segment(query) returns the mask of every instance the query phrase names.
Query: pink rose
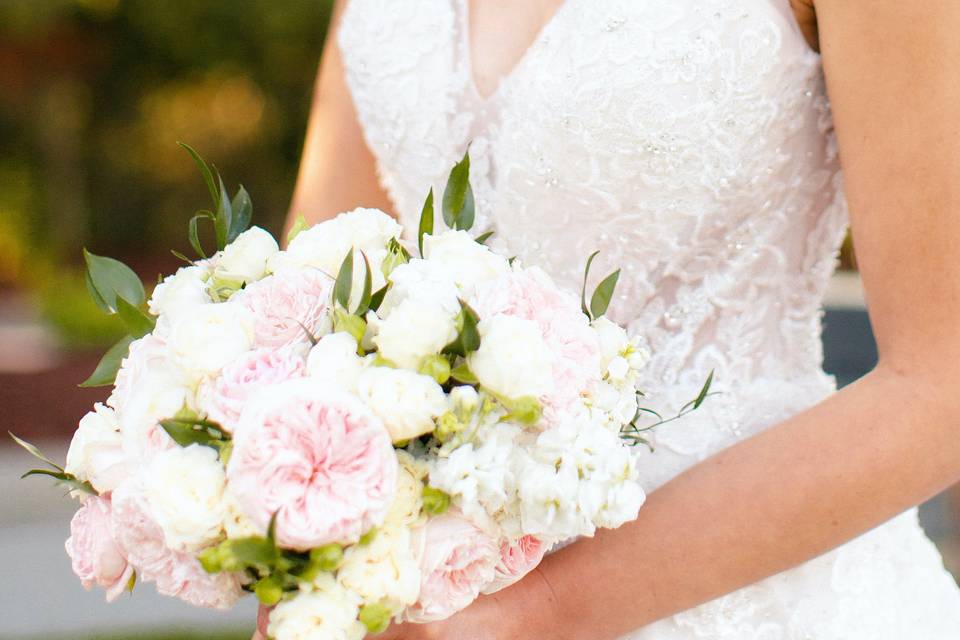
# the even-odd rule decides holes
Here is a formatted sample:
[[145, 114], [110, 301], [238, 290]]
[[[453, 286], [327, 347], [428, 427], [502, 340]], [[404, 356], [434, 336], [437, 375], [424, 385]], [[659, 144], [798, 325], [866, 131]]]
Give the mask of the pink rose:
[[73, 570], [88, 591], [95, 583], [106, 589], [106, 597], [108, 602], [115, 600], [124, 590], [134, 572], [111, 533], [111, 504], [109, 498], [92, 496], [86, 499], [71, 521], [71, 535], [67, 540], [65, 545], [66, 551], [71, 559]]
[[457, 515], [448, 513], [429, 520], [420, 531], [422, 554], [420, 561], [421, 575], [421, 589], [418, 601], [405, 612], [404, 619], [417, 623], [424, 623], [447, 618], [468, 606], [478, 597], [482, 588], [494, 579], [494, 570], [501, 556], [493, 539], [467, 520]]
[[397, 463], [389, 435], [381, 420], [352, 395], [310, 379], [299, 379], [279, 384], [249, 405], [241, 417], [227, 471], [229, 485], [241, 508], [256, 526], [265, 530], [273, 514], [277, 514], [276, 528], [278, 543], [285, 547], [304, 550], [332, 542], [353, 543], [372, 527], [382, 522], [395, 493]]
[[549, 420], [552, 411], [561, 411], [577, 400], [583, 392], [589, 390], [592, 382], [600, 377], [601, 352], [599, 338], [582, 311], [576, 298], [556, 285], [545, 272], [535, 267], [506, 274], [496, 279], [480, 284], [471, 303], [481, 318], [502, 314], [521, 318], [535, 322], [542, 332], [546, 343], [557, 357], [553, 368], [554, 390], [548, 397], [542, 398], [545, 405], [545, 413]]
[[288, 345], [308, 343], [310, 336], [318, 337], [327, 331], [327, 313], [331, 299], [333, 282], [331, 277], [319, 270], [311, 268], [303, 268], [272, 275], [249, 285], [235, 296], [252, 312], [254, 319], [254, 346], [278, 348]]
[[262, 348], [246, 354], [224, 368], [219, 376], [204, 387], [201, 393], [201, 400], [203, 407], [211, 418], [232, 431], [249, 399], [264, 387], [302, 376], [305, 369], [304, 360], [291, 349], [275, 350]]
[[538, 565], [546, 552], [546, 546], [539, 537], [526, 535], [513, 543], [503, 542], [500, 548], [500, 560], [495, 569], [495, 576], [491, 583], [485, 586], [482, 592], [488, 594], [501, 590], [519, 581]]
[[172, 551], [165, 543], [163, 532], [150, 513], [142, 488], [136, 479], [122, 484], [113, 494], [113, 509], [112, 528], [113, 536], [143, 582], [156, 582], [157, 590], [161, 595], [174, 596], [194, 605], [209, 608], [226, 609], [232, 607], [242, 594], [239, 577], [231, 573], [208, 574], [190, 553]]

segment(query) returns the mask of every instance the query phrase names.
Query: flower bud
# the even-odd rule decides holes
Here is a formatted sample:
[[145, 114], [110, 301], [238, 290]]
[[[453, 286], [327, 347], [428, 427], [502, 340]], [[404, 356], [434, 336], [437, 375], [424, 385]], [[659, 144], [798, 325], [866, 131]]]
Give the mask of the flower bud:
[[254, 591], [259, 601], [266, 606], [272, 606], [278, 603], [282, 597], [283, 593], [282, 587], [278, 583], [274, 577], [270, 576], [259, 581], [255, 584]]
[[425, 357], [420, 364], [419, 373], [433, 378], [437, 383], [441, 385], [449, 381], [451, 369], [450, 364], [446, 357], [438, 354]]
[[452, 437], [463, 430], [464, 426], [452, 412], [448, 412], [437, 418], [437, 426], [434, 432], [434, 436], [441, 442], [446, 442]]
[[389, 625], [391, 617], [390, 609], [382, 603], [375, 603], [362, 606], [359, 612], [359, 620], [366, 628], [369, 633], [373, 634], [377, 634], [386, 630]]
[[334, 543], [311, 549], [310, 554], [311, 564], [315, 565], [322, 571], [331, 572], [336, 570], [343, 558], [343, 549], [341, 545]]
[[440, 490], [430, 486], [425, 486], [422, 494], [423, 510], [429, 514], [434, 516], [443, 514], [450, 507], [450, 495]]

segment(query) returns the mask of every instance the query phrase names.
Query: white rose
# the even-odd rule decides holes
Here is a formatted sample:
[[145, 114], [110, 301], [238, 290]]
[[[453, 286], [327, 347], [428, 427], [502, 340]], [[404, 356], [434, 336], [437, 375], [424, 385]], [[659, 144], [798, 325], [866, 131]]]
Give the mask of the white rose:
[[186, 371], [195, 376], [217, 372], [224, 366], [252, 348], [253, 334], [253, 322], [249, 311], [242, 305], [230, 301], [198, 308], [189, 315], [177, 319], [173, 324], [170, 336], [170, 348], [175, 359]]
[[422, 497], [424, 481], [428, 474], [429, 470], [426, 464], [416, 459], [406, 451], [397, 449], [398, 467], [396, 495], [386, 517], [385, 522], [387, 526], [398, 527], [409, 527], [421, 519]]
[[167, 545], [174, 550], [185, 551], [196, 551], [218, 540], [222, 536], [225, 514], [224, 492], [226, 485], [226, 473], [213, 448], [195, 444], [187, 447], [176, 447], [157, 454], [146, 469], [143, 476], [145, 492], [153, 516], [163, 531]]
[[538, 326], [532, 321], [513, 316], [497, 315], [490, 318], [482, 319], [479, 324], [481, 343], [479, 350], [468, 356], [470, 370], [476, 375], [482, 386], [499, 395], [511, 398], [527, 396], [539, 397], [553, 392], [553, 377], [552, 373], [553, 355], [549, 349]]
[[192, 312], [198, 306], [209, 304], [213, 301], [207, 293], [207, 280], [209, 276], [209, 270], [206, 265], [199, 264], [180, 268], [173, 274], [167, 277], [154, 288], [148, 306], [151, 313], [171, 321], [176, 317]]
[[74, 434], [66, 457], [65, 470], [83, 481], [89, 481], [98, 492], [103, 493], [112, 491], [125, 479], [131, 475], [131, 469], [123, 450], [120, 429], [114, 410], [98, 402], [92, 411], [86, 414], [80, 421], [78, 428]]
[[510, 265], [506, 259], [492, 251], [487, 247], [478, 243], [465, 231], [447, 231], [437, 236], [424, 236], [424, 252], [428, 260], [442, 267], [459, 287], [469, 293], [480, 282], [493, 279], [510, 271]]
[[297, 234], [285, 251], [279, 252], [270, 259], [269, 269], [276, 273], [292, 267], [315, 267], [332, 277], [336, 276], [343, 261], [351, 248], [355, 249], [354, 264], [354, 298], [361, 294], [364, 270], [361, 252], [370, 260], [373, 290], [377, 290], [386, 283], [380, 266], [387, 254], [386, 248], [391, 238], [399, 238], [402, 228], [392, 217], [377, 209], [359, 208], [350, 212], [342, 213]]
[[415, 299], [411, 298], [405, 300], [393, 309], [387, 318], [377, 323], [376, 335], [372, 340], [382, 357], [401, 367], [417, 370], [424, 357], [437, 354], [457, 336], [455, 318], [438, 305], [430, 303], [422, 303]]
[[440, 307], [449, 315], [454, 316], [459, 312], [460, 307], [458, 299], [459, 293], [453, 280], [445, 268], [437, 262], [415, 258], [406, 263], [398, 266], [391, 273], [389, 278], [391, 285], [378, 310], [379, 316], [386, 318], [395, 307], [405, 300], [410, 299], [431, 303]]
[[224, 529], [227, 537], [233, 539], [264, 535], [265, 531], [259, 528], [244, 512], [228, 484], [223, 494], [224, 508]]
[[393, 441], [407, 440], [432, 431], [434, 427], [434, 418], [439, 417], [447, 410], [447, 401], [442, 389], [433, 378], [407, 370], [384, 367], [369, 367], [358, 377], [356, 394], [384, 423]]
[[215, 278], [242, 283], [246, 283], [258, 280], [266, 275], [268, 262], [279, 250], [279, 246], [271, 234], [259, 227], [253, 226], [242, 233], [222, 251], [214, 271]]
[[307, 358], [307, 374], [318, 381], [331, 382], [339, 385], [350, 392], [355, 388], [357, 380], [364, 366], [363, 360], [358, 356], [356, 338], [344, 332], [336, 332], [324, 336], [312, 347]]
[[359, 596], [343, 588], [328, 574], [322, 574], [314, 581], [313, 590], [307, 591], [302, 590], [290, 599], [281, 601], [272, 611], [267, 631], [270, 637], [276, 640], [362, 640], [366, 634], [366, 628], [357, 619], [361, 602]]
[[378, 529], [372, 541], [366, 545], [353, 545], [346, 552], [337, 574], [338, 581], [345, 587], [358, 594], [368, 604], [378, 603], [386, 605], [393, 613], [399, 613], [403, 608], [416, 602], [420, 591], [421, 576], [418, 562], [412, 550], [410, 530], [404, 526]]

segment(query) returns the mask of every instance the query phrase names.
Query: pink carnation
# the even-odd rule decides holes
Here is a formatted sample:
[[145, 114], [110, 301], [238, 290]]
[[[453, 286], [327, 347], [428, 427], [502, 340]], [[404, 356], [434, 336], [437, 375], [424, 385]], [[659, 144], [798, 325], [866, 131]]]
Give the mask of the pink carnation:
[[283, 382], [246, 409], [239, 423], [227, 472], [230, 486], [242, 509], [255, 525], [265, 530], [273, 514], [277, 514], [276, 529], [279, 545], [304, 550], [331, 542], [354, 543], [368, 530], [383, 521], [395, 492], [397, 465], [389, 434], [381, 421], [354, 396], [310, 379]]
[[136, 571], [140, 580], [147, 582], [156, 582], [157, 590], [161, 595], [174, 596], [194, 605], [208, 608], [225, 609], [232, 607], [242, 594], [238, 576], [231, 573], [208, 574], [190, 553], [172, 551], [166, 544], [162, 530], [151, 515], [142, 489], [135, 479], [122, 484], [113, 494], [113, 510], [112, 529], [114, 537]]
[[420, 533], [423, 539], [420, 546], [423, 550], [420, 562], [421, 574], [421, 589], [418, 601], [406, 611], [405, 618], [411, 622], [422, 623], [445, 619], [470, 605], [478, 596], [482, 588], [493, 580], [495, 567], [501, 557], [494, 540], [466, 519], [454, 514], [445, 514], [427, 521]]
[[212, 419], [232, 431], [249, 399], [264, 387], [302, 376], [305, 369], [304, 359], [290, 349], [272, 350], [263, 348], [245, 354], [222, 370], [220, 375], [205, 387], [201, 395], [204, 408]]
[[111, 504], [109, 498], [105, 498], [93, 496], [86, 499], [71, 521], [71, 535], [67, 540], [65, 545], [66, 551], [71, 559], [73, 571], [80, 579], [84, 587], [88, 590], [95, 584], [105, 588], [107, 601], [113, 601], [121, 594], [132, 576], [133, 570], [111, 533]]
[[251, 284], [237, 294], [237, 298], [252, 311], [254, 319], [254, 346], [267, 347], [275, 348], [308, 342], [311, 336], [317, 336], [323, 333], [332, 292], [333, 281], [328, 275], [317, 269], [303, 268], [272, 275]]
[[598, 336], [581, 310], [579, 301], [554, 283], [540, 268], [529, 268], [522, 271], [514, 271], [478, 286], [472, 305], [481, 318], [500, 314], [517, 317], [535, 322], [542, 332], [547, 345], [556, 356], [553, 369], [554, 392], [543, 399], [548, 419], [551, 411], [561, 411], [577, 400], [582, 392], [589, 390], [593, 381], [600, 377], [600, 344]]
[[546, 551], [546, 546], [539, 537], [526, 535], [513, 543], [503, 542], [500, 548], [500, 560], [495, 569], [495, 576], [491, 583], [484, 587], [483, 593], [490, 594], [505, 588], [517, 582], [539, 565]]

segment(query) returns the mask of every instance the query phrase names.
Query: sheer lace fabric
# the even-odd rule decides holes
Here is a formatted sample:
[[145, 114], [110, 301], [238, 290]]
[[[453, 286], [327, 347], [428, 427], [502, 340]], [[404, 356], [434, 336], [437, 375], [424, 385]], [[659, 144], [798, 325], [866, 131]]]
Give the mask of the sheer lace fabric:
[[[428, 187], [441, 194], [448, 170], [469, 145], [479, 231], [494, 230], [497, 248], [548, 270], [559, 282], [578, 289], [586, 256], [599, 248], [594, 280], [618, 267], [624, 268], [611, 314], [645, 340], [653, 356], [642, 384], [659, 410], [670, 412], [691, 398], [710, 370], [717, 370], [717, 394], [703, 409], [653, 432], [654, 451], [637, 450], [648, 491], [718, 450], [806, 408], [833, 391], [833, 381], [823, 373], [820, 334], [821, 302], [847, 222], [845, 199], [819, 56], [808, 48], [785, 0], [566, 0], [492, 96], [482, 98], [472, 80], [466, 0], [420, 0], [401, 4], [387, 0], [350, 0], [339, 35], [348, 82], [368, 144], [377, 158], [380, 177], [406, 227], [414, 230]], [[866, 535], [805, 565], [633, 633], [630, 638], [652, 640], [701, 638], [738, 639], [960, 638], [960, 594], [910, 512]]]

